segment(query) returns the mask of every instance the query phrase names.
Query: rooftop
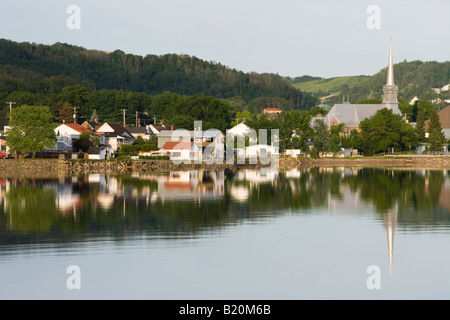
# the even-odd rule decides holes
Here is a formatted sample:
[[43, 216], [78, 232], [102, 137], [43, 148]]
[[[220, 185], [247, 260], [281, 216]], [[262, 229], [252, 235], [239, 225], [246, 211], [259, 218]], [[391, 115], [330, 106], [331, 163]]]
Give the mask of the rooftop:
[[186, 150], [190, 149], [193, 144], [193, 142], [179, 142], [175, 141], [177, 142], [166, 142], [163, 147], [162, 149], [167, 150]]

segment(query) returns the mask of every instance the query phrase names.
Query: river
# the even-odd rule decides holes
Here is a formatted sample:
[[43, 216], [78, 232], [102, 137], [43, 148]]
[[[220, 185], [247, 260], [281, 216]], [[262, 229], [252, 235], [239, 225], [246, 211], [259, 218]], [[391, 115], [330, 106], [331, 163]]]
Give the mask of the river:
[[343, 167], [282, 170], [274, 170], [269, 168], [213, 171], [195, 170], [148, 174], [106, 175], [102, 174], [70, 176], [57, 178], [0, 178], [0, 299], [147, 299], [151, 300], [194, 299], [262, 299], [266, 300], [337, 299], [450, 299], [450, 171], [379, 168]]

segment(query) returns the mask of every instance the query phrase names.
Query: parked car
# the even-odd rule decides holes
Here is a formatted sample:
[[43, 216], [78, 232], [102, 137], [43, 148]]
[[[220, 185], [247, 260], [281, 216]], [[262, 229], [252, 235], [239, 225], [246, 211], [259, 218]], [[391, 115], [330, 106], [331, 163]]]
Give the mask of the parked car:
[[0, 151], [0, 159], [5, 159], [11, 157], [7, 154], [5, 153], [1, 153]]

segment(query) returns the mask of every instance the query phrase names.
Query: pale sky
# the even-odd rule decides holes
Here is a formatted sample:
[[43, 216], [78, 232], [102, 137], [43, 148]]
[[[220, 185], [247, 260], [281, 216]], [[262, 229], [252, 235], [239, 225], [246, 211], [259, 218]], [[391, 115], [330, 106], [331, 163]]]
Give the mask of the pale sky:
[[[138, 55], [175, 53], [192, 55], [207, 61], [215, 61], [244, 72], [274, 73], [292, 77], [306, 75], [329, 77], [351, 75], [372, 75], [387, 66], [390, 37], [392, 37], [395, 64], [404, 60], [450, 61], [450, 0], [318, 0], [314, 1], [292, 0], [80, 0], [1, 0], [0, 5], [0, 38], [21, 42], [31, 42], [47, 44], [63, 42], [91, 49], [96, 49], [110, 52], [119, 49], [125, 52]], [[69, 29], [66, 22], [72, 14], [65, 11], [71, 4], [80, 8], [79, 29]], [[374, 6], [376, 10], [368, 10]]]

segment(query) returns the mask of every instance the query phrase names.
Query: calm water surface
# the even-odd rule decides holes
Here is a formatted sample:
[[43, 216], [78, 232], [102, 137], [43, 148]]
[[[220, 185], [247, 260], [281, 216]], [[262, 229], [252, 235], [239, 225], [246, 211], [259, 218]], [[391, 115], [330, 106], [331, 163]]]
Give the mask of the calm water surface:
[[[278, 172], [270, 169], [229, 171], [184, 171], [158, 174], [94, 175], [49, 179], [0, 178], [0, 299], [450, 299], [450, 172], [445, 170], [400, 170], [377, 168], [307, 169]], [[67, 267], [78, 265], [81, 289], [69, 290]], [[376, 279], [379, 289], [368, 289], [368, 279], [371, 284]], [[376, 266], [379, 271], [367, 273], [369, 266]]]

